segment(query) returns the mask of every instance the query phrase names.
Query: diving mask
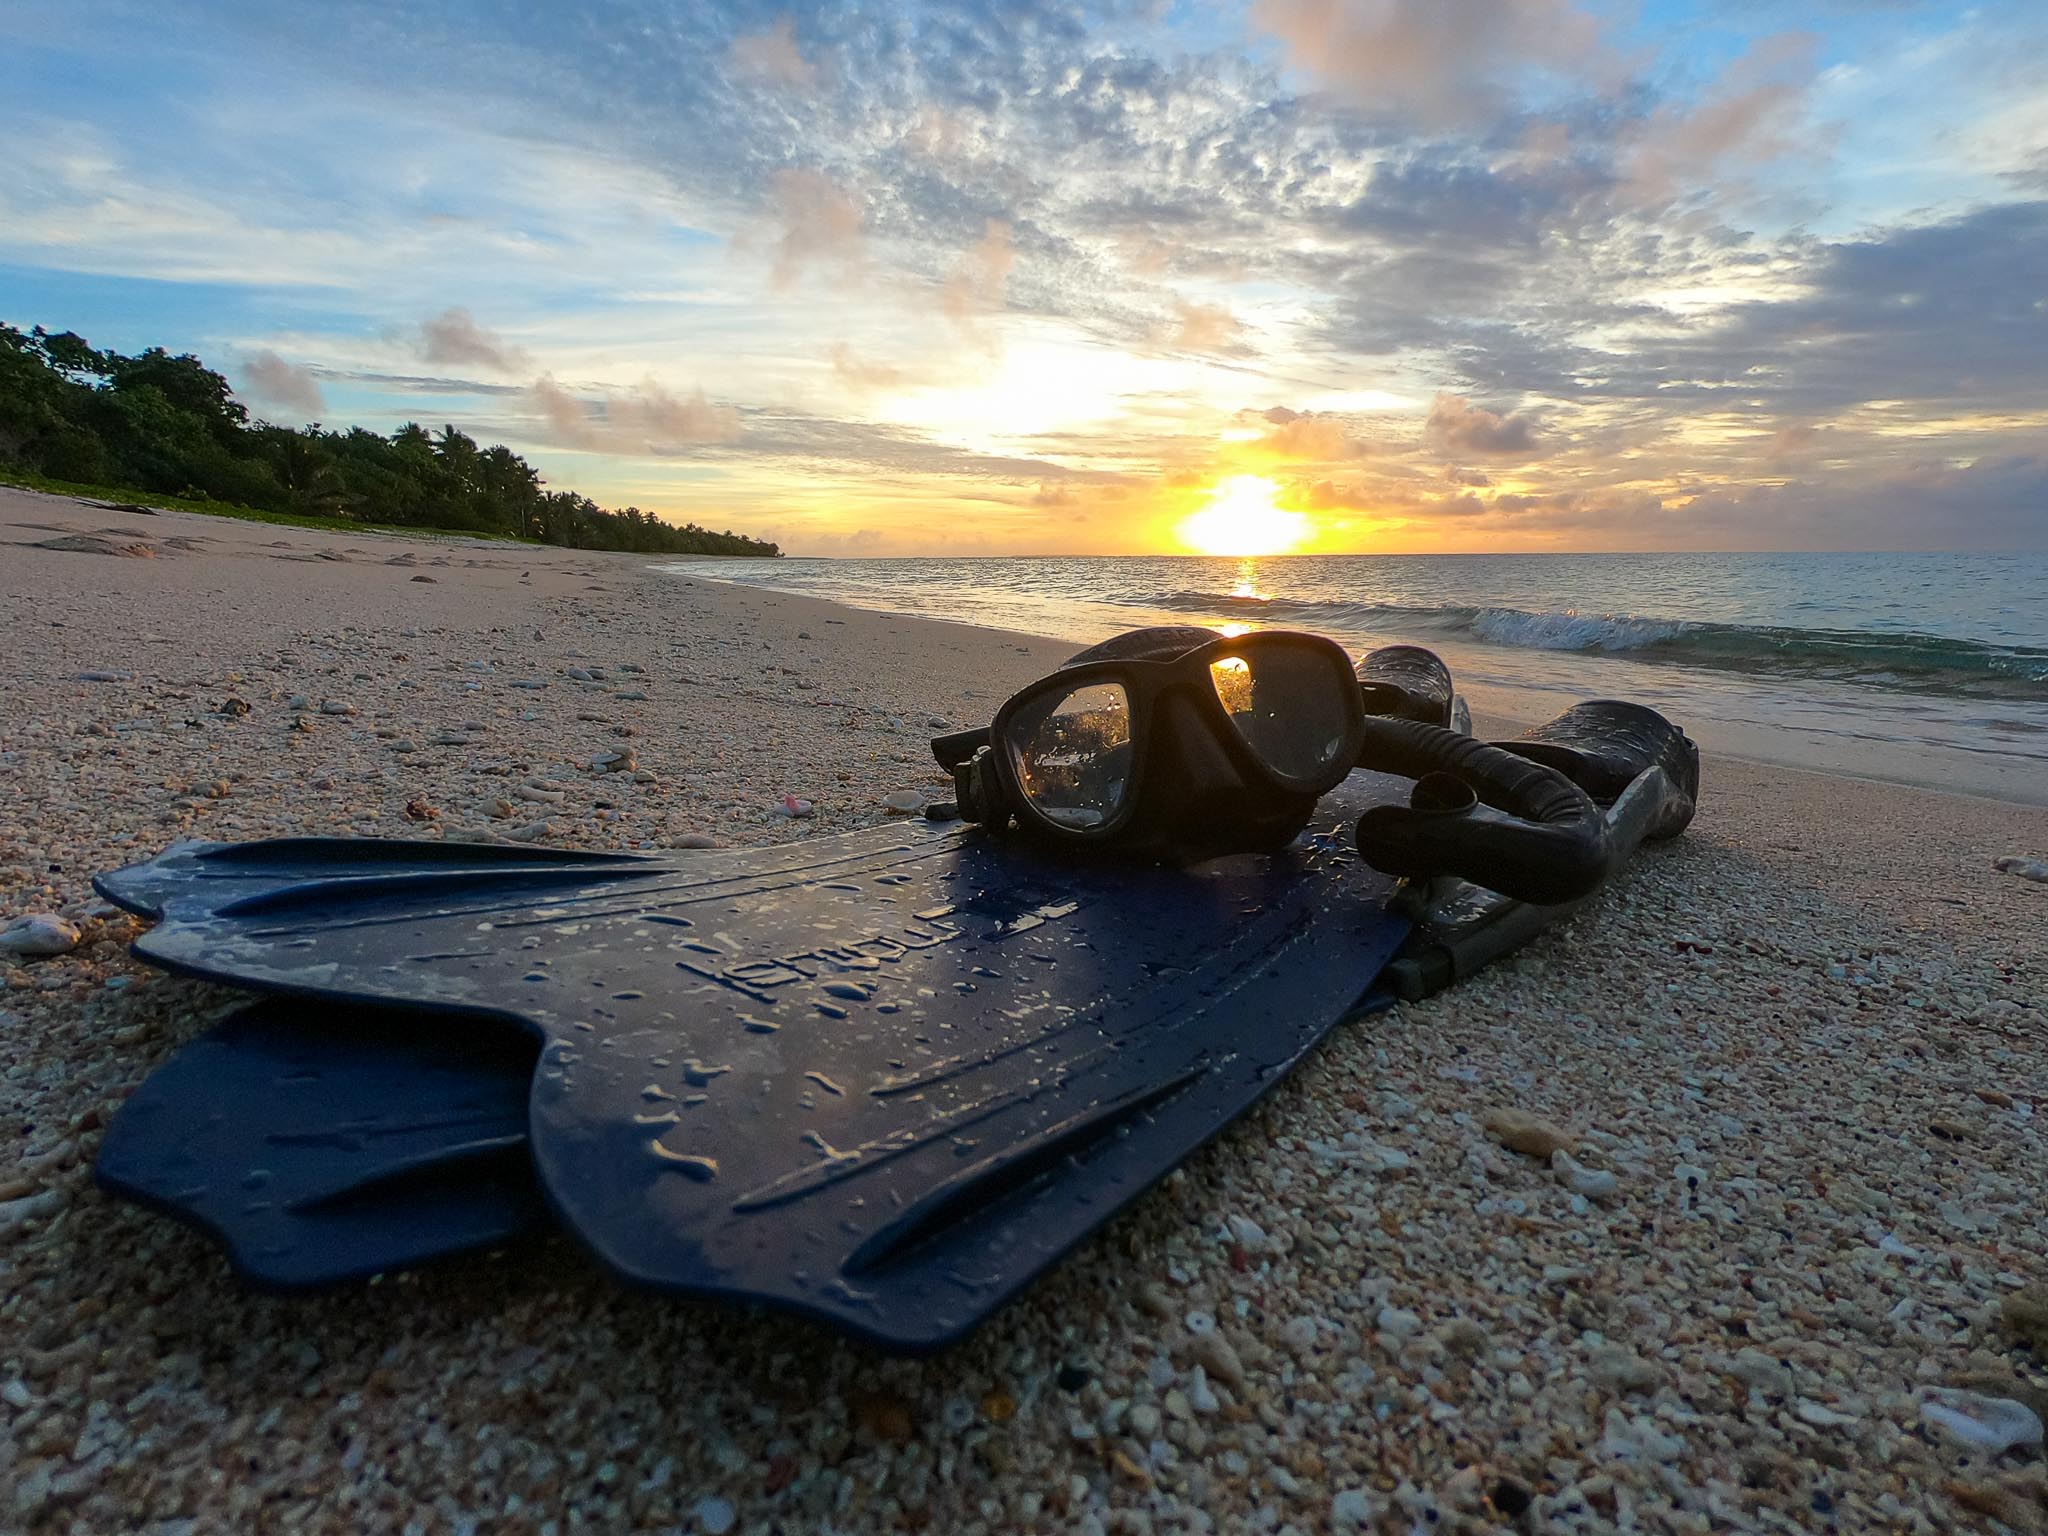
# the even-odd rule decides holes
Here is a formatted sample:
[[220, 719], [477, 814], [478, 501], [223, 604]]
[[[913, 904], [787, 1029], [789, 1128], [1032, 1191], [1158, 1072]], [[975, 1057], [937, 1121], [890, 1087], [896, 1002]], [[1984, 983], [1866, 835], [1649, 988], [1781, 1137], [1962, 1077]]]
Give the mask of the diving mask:
[[998, 827], [1014, 821], [1022, 832], [1063, 845], [1180, 862], [1284, 846], [1305, 826], [1320, 796], [1337, 786], [1356, 763], [1366, 733], [1360, 685], [1342, 646], [1319, 635], [1269, 630], [1229, 638], [1189, 627], [1134, 632], [1095, 649], [1008, 699], [972, 756], [955, 756], [937, 741], [933, 747], [952, 769], [962, 817]]

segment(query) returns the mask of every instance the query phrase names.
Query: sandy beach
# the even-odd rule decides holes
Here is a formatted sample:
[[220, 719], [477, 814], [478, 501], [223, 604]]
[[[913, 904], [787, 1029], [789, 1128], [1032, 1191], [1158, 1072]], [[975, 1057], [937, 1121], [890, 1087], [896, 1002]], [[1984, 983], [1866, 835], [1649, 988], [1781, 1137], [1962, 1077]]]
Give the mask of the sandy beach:
[[[927, 1361], [888, 1360], [801, 1323], [626, 1292], [562, 1239], [309, 1299], [249, 1295], [204, 1239], [96, 1191], [89, 1169], [105, 1123], [140, 1080], [235, 1004], [229, 992], [159, 975], [126, 956], [138, 924], [95, 899], [90, 877], [182, 839], [326, 834], [517, 839], [578, 849], [767, 844], [880, 823], [893, 790], [944, 791], [925, 742], [935, 729], [981, 723], [1009, 691], [1058, 664], [1069, 645], [660, 574], [643, 558], [464, 541], [320, 533], [171, 512], [147, 515], [0, 488], [0, 918], [59, 912], [84, 930], [77, 950], [0, 969], [8, 1169], [0, 1195], [0, 1528], [30, 1531], [870, 1531], [1926, 1531], [2048, 1528], [2041, 1446], [1987, 1455], [1924, 1418], [1925, 1388], [1956, 1387], [2048, 1411], [2048, 1323], [2021, 1338], [2013, 1298], [2048, 1283], [2048, 887], [1994, 871], [2001, 855], [2048, 855], [2048, 810], [1710, 757], [1693, 830], [1642, 857], [1586, 915], [1449, 995], [1348, 1025], [1261, 1106], [960, 1349]], [[1616, 1189], [1590, 1201], [1482, 1128], [1496, 1109], [1522, 1109], [1565, 1128]], [[578, 764], [626, 744], [639, 771], [593, 775]], [[785, 794], [814, 802], [809, 820], [779, 814]]]

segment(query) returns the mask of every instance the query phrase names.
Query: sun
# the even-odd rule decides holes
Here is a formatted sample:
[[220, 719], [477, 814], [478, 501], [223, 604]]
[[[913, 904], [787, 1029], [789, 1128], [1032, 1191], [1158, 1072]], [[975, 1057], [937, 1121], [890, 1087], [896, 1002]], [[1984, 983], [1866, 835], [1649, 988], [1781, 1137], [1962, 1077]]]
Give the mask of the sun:
[[1275, 502], [1280, 488], [1268, 478], [1252, 475], [1235, 475], [1220, 481], [1213, 491], [1208, 505], [1183, 520], [1176, 529], [1177, 538], [1188, 548], [1212, 556], [1260, 556], [1280, 553], [1300, 543], [1310, 532], [1309, 519], [1301, 513], [1282, 509]]

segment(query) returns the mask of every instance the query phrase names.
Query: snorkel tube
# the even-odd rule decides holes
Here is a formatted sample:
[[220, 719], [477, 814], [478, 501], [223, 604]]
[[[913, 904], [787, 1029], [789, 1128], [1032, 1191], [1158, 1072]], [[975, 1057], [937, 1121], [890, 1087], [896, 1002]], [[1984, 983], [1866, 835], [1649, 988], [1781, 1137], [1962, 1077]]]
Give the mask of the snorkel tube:
[[1359, 767], [1416, 780], [1408, 806], [1377, 806], [1362, 814], [1356, 825], [1357, 846], [1369, 865], [1385, 873], [1414, 879], [1453, 874], [1521, 900], [1548, 903], [1572, 900], [1597, 888], [1616, 863], [1603, 816], [1586, 792], [1557, 770], [1445, 728], [1404, 720], [1370, 719]]
[[[1652, 709], [1622, 701], [1598, 700], [1576, 706], [1546, 725], [1483, 751], [1521, 759], [1557, 775], [1598, 808], [1599, 829], [1588, 832], [1577, 809], [1548, 824], [1535, 836], [1578, 841], [1574, 859], [1579, 871], [1619, 868], [1642, 842], [1673, 837], [1693, 818], [1699, 786], [1699, 751], [1683, 731]], [[1404, 1001], [1422, 999], [1472, 974], [1570, 915], [1591, 898], [1605, 874], [1575, 894], [1517, 897], [1542, 885], [1522, 882], [1519, 858], [1536, 846], [1528, 834], [1488, 830], [1449, 840], [1473, 875], [1440, 862], [1395, 898], [1417, 924], [1415, 932], [1382, 974], [1382, 986]], [[1392, 828], [1384, 818], [1369, 830], [1361, 817], [1360, 847], [1386, 836], [1407, 856], [1416, 852], [1406, 841], [1421, 823], [1397, 819], [1417, 814], [1393, 808]], [[1506, 850], [1506, 868], [1483, 856], [1487, 849]], [[1458, 816], [1457, 810], [1421, 813]]]

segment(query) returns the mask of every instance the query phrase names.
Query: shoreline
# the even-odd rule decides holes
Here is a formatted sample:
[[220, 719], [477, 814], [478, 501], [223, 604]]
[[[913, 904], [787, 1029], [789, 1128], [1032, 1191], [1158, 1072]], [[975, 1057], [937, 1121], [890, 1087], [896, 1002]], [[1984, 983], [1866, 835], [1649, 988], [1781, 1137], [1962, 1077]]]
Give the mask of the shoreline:
[[[187, 837], [508, 835], [555, 847], [762, 845], [882, 822], [891, 790], [943, 790], [925, 738], [985, 714], [1076, 646], [648, 570], [646, 557], [309, 532], [178, 514], [144, 517], [0, 491], [6, 711], [0, 722], [0, 916], [65, 911], [85, 932], [77, 950], [0, 970], [0, 1027], [12, 1048], [0, 1119], [11, 1155], [0, 1381], [8, 1518], [22, 1529], [194, 1529], [537, 1528], [1203, 1532], [1240, 1529], [1497, 1531], [1675, 1527], [1956, 1529], [1988, 1506], [2035, 1518], [2040, 1462], [1966, 1451], [1922, 1418], [1923, 1389], [1942, 1385], [2048, 1406], [2048, 1364], [2002, 1322], [2011, 1297], [2048, 1279], [2048, 1232], [2036, 1218], [2048, 1155], [2048, 888], [1991, 870], [1997, 855], [2048, 852], [2048, 810], [1709, 756], [1699, 817], [1685, 837], [1645, 851], [1578, 917], [1442, 996], [1339, 1027], [1300, 1071], [963, 1345], [929, 1360], [886, 1359], [795, 1321], [626, 1291], [560, 1238], [315, 1297], [251, 1296], [203, 1237], [97, 1192], [89, 1168], [106, 1124], [140, 1079], [236, 1005], [235, 994], [154, 972], [124, 952], [140, 925], [95, 900], [89, 876]], [[1484, 1130], [1506, 1108], [1552, 1120], [1618, 1188], [1591, 1200]], [[630, 743], [648, 780], [578, 765]], [[786, 793], [815, 802], [806, 821], [777, 814]]]
[[[1700, 723], [1679, 721], [1714, 760], [1738, 760], [1761, 767], [1978, 799], [1994, 804], [2048, 807], [2048, 764], [2036, 771], [2001, 758], [1959, 762], [1915, 744], [1889, 743], [1890, 765], [1829, 760], [1828, 745], [1772, 727], [1711, 720]], [[1597, 696], [1595, 691], [1544, 690], [1543, 708], [1528, 709], [1538, 691], [1486, 681], [1473, 682], [1453, 666], [1453, 679], [1470, 705], [1484, 735], [1507, 736], [1529, 729], [1578, 699]], [[900, 609], [861, 606], [756, 583], [721, 578], [693, 569], [690, 576], [669, 579], [702, 579], [726, 587], [834, 603], [848, 611], [937, 624], [967, 624], [962, 620]], [[1085, 646], [1085, 641], [992, 628], [990, 633], [1011, 634], [1065, 648], [1068, 656]], [[1958, 786], [1957, 770], [1975, 774], [1972, 781]], [[653, 564], [649, 570], [666, 575], [669, 568]]]

